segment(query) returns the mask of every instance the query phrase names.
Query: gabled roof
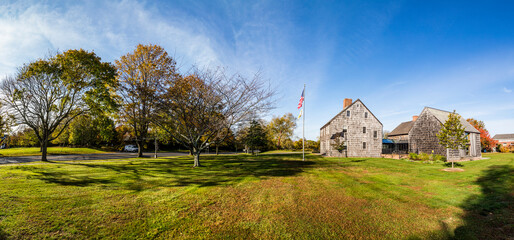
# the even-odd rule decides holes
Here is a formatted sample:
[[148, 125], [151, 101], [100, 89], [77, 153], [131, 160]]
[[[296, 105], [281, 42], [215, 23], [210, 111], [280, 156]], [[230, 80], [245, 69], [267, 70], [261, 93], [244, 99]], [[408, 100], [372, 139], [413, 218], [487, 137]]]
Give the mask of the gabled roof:
[[[446, 111], [433, 108], [429, 107], [425, 107], [425, 109], [431, 113], [441, 124], [443, 124], [448, 120], [448, 116], [451, 112]], [[464, 127], [466, 132], [481, 133], [475, 128], [461, 116], [459, 114], [461, 123]]]
[[494, 135], [493, 139], [498, 140], [509, 140], [514, 139], [514, 134], [497, 134], [495, 135]]
[[367, 107], [360, 99], [357, 99], [351, 104], [345, 108], [340, 112], [337, 114], [330, 120], [324, 125], [319, 129], [322, 129], [328, 125], [337, 117], [341, 114], [343, 113], [357, 102], [360, 102], [368, 111], [381, 125], [383, 125], [380, 121]]
[[414, 124], [414, 121], [410, 121], [406, 122], [403, 122], [399, 125], [392, 131], [387, 135], [389, 136], [394, 136], [403, 135], [407, 135], [411, 129]]

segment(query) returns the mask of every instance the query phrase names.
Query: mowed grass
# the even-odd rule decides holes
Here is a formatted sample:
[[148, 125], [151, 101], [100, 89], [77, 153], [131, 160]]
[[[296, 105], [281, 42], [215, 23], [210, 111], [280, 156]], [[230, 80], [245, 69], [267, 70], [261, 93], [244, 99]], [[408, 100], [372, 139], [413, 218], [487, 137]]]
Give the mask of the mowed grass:
[[[48, 147], [48, 155], [56, 155], [79, 154], [90, 154], [103, 153], [107, 153], [107, 152], [100, 150], [88, 148], [82, 148], [60, 147]], [[40, 148], [38, 147], [29, 147], [25, 148], [16, 148], [0, 149], [0, 157], [5, 157], [26, 156], [34, 156], [41, 155]]]
[[364, 158], [325, 158], [315, 155], [307, 155], [307, 161], [301, 161], [301, 154], [282, 154], [278, 155], [236, 155], [202, 156], [204, 167], [192, 168], [192, 159], [188, 157], [153, 159], [135, 159], [108, 161], [62, 162], [0, 166], [0, 238], [29, 239], [57, 238], [76, 239], [104, 238], [127, 239], [396, 239], [505, 239], [513, 236], [514, 176], [514, 154], [486, 155], [492, 159], [461, 163], [465, 172], [442, 172], [443, 164], [426, 164], [401, 160]]
[[[302, 150], [269, 150], [271, 151], [266, 151], [258, 154], [270, 154], [287, 153], [291, 153], [295, 152], [296, 153], [302, 153]], [[311, 152], [310, 150], [306, 150], [306, 154]]]

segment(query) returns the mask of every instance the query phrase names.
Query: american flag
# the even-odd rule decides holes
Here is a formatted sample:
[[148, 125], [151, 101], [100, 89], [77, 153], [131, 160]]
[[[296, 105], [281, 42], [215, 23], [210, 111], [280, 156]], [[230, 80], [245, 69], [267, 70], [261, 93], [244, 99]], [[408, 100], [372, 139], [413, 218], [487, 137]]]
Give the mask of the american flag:
[[304, 96], [304, 92], [305, 88], [302, 92], [302, 94], [298, 105], [298, 109], [299, 109], [303, 106]]

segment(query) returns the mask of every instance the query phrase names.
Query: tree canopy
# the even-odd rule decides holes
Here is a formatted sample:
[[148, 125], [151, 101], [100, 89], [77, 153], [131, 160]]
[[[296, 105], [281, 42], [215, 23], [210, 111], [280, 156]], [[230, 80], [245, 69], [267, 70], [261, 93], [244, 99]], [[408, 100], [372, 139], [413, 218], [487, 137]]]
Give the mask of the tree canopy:
[[[465, 129], [460, 120], [460, 116], [454, 110], [453, 113], [449, 113], [447, 121], [443, 124], [441, 129], [437, 136], [439, 140], [439, 143], [447, 148], [455, 150], [461, 149], [466, 147], [468, 140], [465, 134]], [[452, 169], [453, 167], [453, 160], [452, 162]]]
[[296, 127], [296, 119], [291, 113], [287, 113], [280, 117], [274, 117], [271, 121], [268, 126], [271, 136], [278, 150], [283, 148], [283, 141], [291, 138]]
[[250, 125], [247, 130], [244, 137], [244, 142], [252, 153], [253, 154], [255, 150], [259, 149], [260, 150], [264, 150], [262, 149], [266, 147], [266, 143], [267, 133], [265, 129], [262, 125], [262, 124], [255, 120], [250, 121]]
[[174, 83], [167, 88], [165, 93], [159, 97], [158, 121], [160, 126], [167, 131], [180, 143], [189, 148], [194, 157], [194, 167], [200, 166], [199, 158], [202, 150], [206, 148], [212, 143], [226, 138], [235, 124], [249, 120], [255, 116], [266, 112], [274, 106], [271, 100], [273, 93], [265, 84], [258, 73], [251, 78], [247, 78], [237, 74], [228, 76], [223, 69], [201, 71], [196, 68], [193, 73], [185, 77], [178, 78]]
[[175, 61], [161, 46], [153, 45], [145, 45], [139, 44], [134, 51], [123, 56], [115, 62], [117, 69], [117, 78], [120, 83], [119, 91], [121, 110], [118, 117], [131, 128], [138, 146], [138, 155], [140, 158], [143, 154], [143, 142], [148, 136], [149, 128], [155, 113], [158, 100], [164, 89], [172, 84], [178, 76]]
[[47, 149], [48, 142], [57, 138], [76, 117], [89, 112], [113, 111], [116, 107], [113, 95], [117, 86], [115, 78], [115, 68], [109, 63], [103, 62], [95, 53], [81, 50], [69, 50], [51, 57], [34, 61], [21, 67], [15, 76], [8, 77], [1, 83], [0, 88], [2, 95], [2, 102], [7, 112], [15, 118], [18, 124], [25, 125], [32, 129], [41, 145], [42, 155], [42, 161], [46, 161]]

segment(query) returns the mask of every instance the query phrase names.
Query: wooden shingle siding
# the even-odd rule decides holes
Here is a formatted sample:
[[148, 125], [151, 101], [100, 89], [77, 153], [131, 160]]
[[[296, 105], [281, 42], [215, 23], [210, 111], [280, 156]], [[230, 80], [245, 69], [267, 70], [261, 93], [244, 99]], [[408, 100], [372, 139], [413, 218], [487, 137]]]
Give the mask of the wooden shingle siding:
[[439, 144], [439, 140], [436, 134], [440, 131], [441, 127], [441, 123], [431, 114], [425, 109], [419, 116], [415, 122], [409, 133], [409, 152], [420, 153], [424, 153], [431, 154], [433, 149], [435, 155], [436, 154], [445, 156], [447, 155], [445, 147]]
[[[347, 157], [380, 157], [382, 149], [382, 132], [383, 127], [381, 123], [358, 98], [357, 100], [337, 115], [320, 129], [320, 153], [327, 156], [338, 157], [345, 157], [347, 153]], [[331, 138], [336, 134], [342, 132], [345, 127], [347, 130], [346, 134], [347, 147], [347, 151], [340, 152], [332, 146], [336, 140]], [[364, 142], [366, 142], [366, 149], [363, 148]], [[363, 130], [364, 126], [366, 129], [365, 134]], [[376, 130], [376, 137], [373, 135]], [[349, 116], [346, 112], [350, 112]], [[344, 137], [340, 139], [343, 141]]]
[[465, 122], [463, 125], [467, 134], [468, 134], [469, 143], [468, 148], [456, 150], [448, 149], [439, 144], [439, 140], [437, 136], [442, 127], [442, 120], [446, 119], [445, 114], [449, 114], [449, 112], [426, 107], [414, 123], [408, 135], [409, 143], [409, 152], [418, 153], [437, 154], [442, 155], [451, 160], [456, 159], [472, 157], [481, 157], [480, 135], [478, 130], [472, 127], [469, 123]]

